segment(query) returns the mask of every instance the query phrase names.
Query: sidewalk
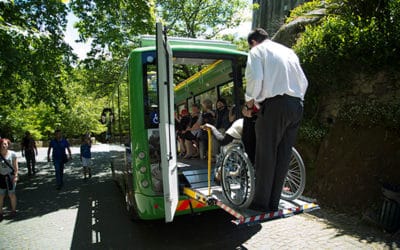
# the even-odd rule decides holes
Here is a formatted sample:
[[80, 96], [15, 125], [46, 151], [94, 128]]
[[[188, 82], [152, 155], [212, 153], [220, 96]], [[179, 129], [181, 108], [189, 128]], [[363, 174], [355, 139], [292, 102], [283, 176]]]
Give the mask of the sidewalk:
[[[324, 207], [309, 214], [303, 214], [253, 225], [239, 227], [230, 222], [234, 218], [222, 210], [217, 210], [197, 215], [177, 216], [172, 223], [165, 224], [163, 220], [134, 222], [130, 221], [124, 211], [123, 197], [112, 179], [109, 161], [110, 152], [117, 149], [108, 147], [108, 145], [93, 145], [93, 177], [88, 181], [83, 181], [77, 146], [72, 148], [73, 160], [65, 165], [65, 185], [60, 191], [56, 190], [53, 166], [47, 162], [47, 148], [40, 148], [38, 158], [38, 173], [32, 177], [28, 177], [23, 158], [21, 160], [21, 181], [17, 184], [18, 212], [16, 219], [11, 220], [7, 217], [0, 224], [0, 249], [175, 249], [308, 249], [400, 249], [400, 236], [387, 234], [377, 228], [367, 225], [358, 218], [335, 212]], [[7, 198], [5, 208], [7, 212], [9, 202]]]

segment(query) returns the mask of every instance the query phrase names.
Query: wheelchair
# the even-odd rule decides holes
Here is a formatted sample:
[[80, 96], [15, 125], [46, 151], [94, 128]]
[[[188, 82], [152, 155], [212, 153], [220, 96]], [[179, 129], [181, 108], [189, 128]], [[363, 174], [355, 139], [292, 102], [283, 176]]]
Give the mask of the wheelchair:
[[[229, 144], [221, 147], [221, 152], [216, 157], [215, 179], [222, 187], [222, 192], [229, 203], [234, 207], [239, 209], [246, 208], [251, 204], [255, 193], [255, 172], [254, 168], [245, 152], [243, 142], [235, 140]], [[305, 167], [302, 159], [297, 150], [293, 147], [288, 171], [283, 184], [281, 198], [285, 200], [294, 200], [301, 196], [305, 188], [306, 176]]]

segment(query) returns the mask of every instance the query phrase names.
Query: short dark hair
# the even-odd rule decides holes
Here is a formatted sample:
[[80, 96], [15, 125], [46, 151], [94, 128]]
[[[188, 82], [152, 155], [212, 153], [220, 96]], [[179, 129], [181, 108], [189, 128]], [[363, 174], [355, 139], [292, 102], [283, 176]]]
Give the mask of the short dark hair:
[[225, 99], [224, 98], [220, 98], [216, 101], [219, 102], [223, 103], [226, 107], [227, 105], [227, 103]]
[[256, 28], [250, 32], [247, 39], [249, 46], [252, 42], [250, 41], [254, 40], [259, 43], [267, 39], [269, 39], [269, 35], [268, 34], [264, 29], [260, 28]]

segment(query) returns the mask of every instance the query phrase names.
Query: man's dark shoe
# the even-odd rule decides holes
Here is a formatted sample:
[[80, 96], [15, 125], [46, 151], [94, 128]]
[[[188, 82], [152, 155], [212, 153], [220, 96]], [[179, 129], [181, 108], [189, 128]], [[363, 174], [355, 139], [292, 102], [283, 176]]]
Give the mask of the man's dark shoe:
[[0, 222], [4, 221], [3, 220], [3, 215], [4, 214], [0, 213]]

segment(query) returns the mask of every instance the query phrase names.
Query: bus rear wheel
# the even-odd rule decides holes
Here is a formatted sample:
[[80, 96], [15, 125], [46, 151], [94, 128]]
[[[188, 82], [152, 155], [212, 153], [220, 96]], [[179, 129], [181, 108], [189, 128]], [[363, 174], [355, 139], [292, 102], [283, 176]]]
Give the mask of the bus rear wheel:
[[134, 199], [129, 191], [129, 189], [125, 186], [124, 190], [125, 190], [124, 194], [125, 202], [125, 210], [131, 220], [136, 221], [140, 220], [140, 219], [136, 210], [136, 207]]

